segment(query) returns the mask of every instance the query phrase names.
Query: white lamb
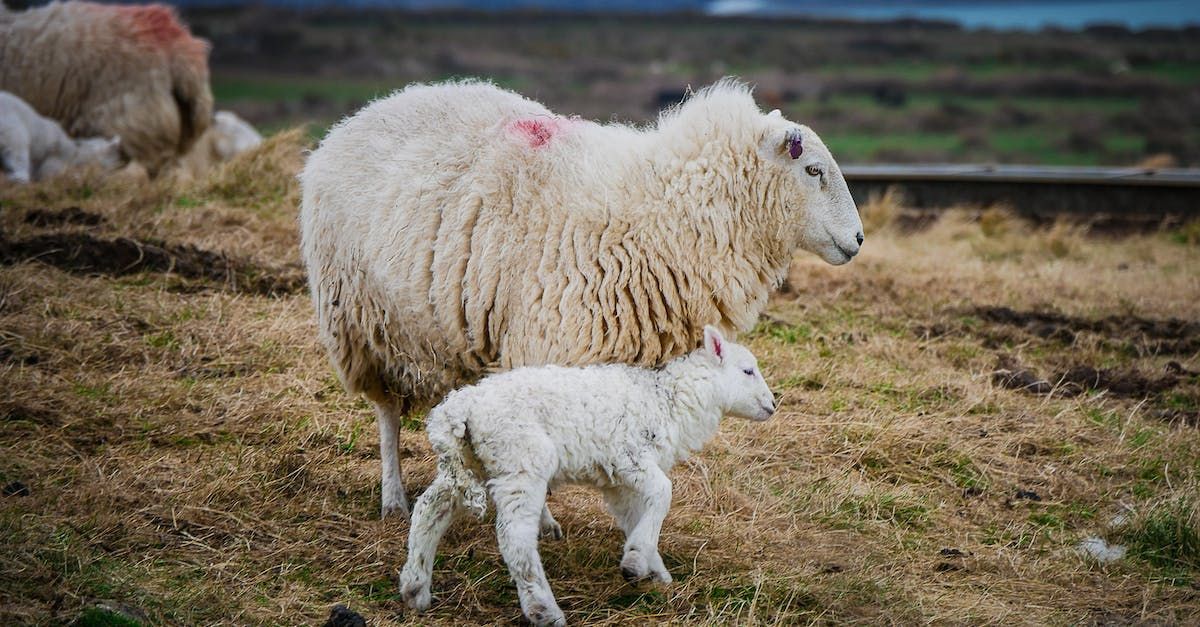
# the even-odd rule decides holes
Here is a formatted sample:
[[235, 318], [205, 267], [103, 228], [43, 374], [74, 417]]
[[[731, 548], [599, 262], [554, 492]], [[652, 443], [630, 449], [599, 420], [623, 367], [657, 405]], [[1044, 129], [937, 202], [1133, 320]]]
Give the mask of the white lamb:
[[539, 533], [558, 538], [562, 531], [544, 504], [547, 488], [564, 482], [597, 486], [626, 537], [620, 571], [630, 581], [652, 578], [666, 584], [672, 580], [657, 549], [659, 533], [671, 502], [671, 482], [667, 474], [674, 464], [699, 449], [714, 435], [724, 414], [761, 421], [775, 412], [774, 399], [749, 349], [724, 339], [715, 327], [704, 327], [704, 347], [654, 370], [620, 364], [567, 368], [555, 366], [525, 367], [486, 378], [476, 385], [455, 391], [428, 414], [427, 433], [438, 455], [438, 476], [415, 505], [409, 536], [408, 557], [400, 577], [401, 594], [409, 606], [421, 612], [431, 606], [430, 582], [437, 545], [456, 515], [467, 507], [481, 517], [486, 510], [486, 490], [475, 473], [482, 470], [496, 508], [497, 542], [516, 584], [524, 616], [537, 625], [566, 624], [545, 577], [537, 547]]
[[191, 148], [179, 161], [179, 171], [184, 177], [193, 178], [203, 177], [217, 165], [228, 162], [241, 153], [261, 145], [263, 138], [254, 127], [231, 111], [222, 110], [215, 113], [212, 123]]
[[113, 170], [121, 165], [120, 139], [116, 137], [109, 139], [99, 138], [71, 139], [56, 122], [40, 115], [22, 99], [8, 92], [0, 91], [0, 165], [9, 179], [19, 183], [26, 183], [51, 177], [72, 168], [95, 165], [105, 170]]

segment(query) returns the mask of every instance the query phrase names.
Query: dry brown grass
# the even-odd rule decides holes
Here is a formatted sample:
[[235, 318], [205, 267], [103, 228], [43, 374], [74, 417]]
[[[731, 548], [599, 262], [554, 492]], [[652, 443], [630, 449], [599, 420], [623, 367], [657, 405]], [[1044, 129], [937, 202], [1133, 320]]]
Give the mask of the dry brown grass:
[[[1195, 332], [1185, 325], [1175, 340], [1136, 330], [1135, 318], [1200, 320], [1200, 249], [1168, 234], [1099, 240], [1067, 225], [1038, 231], [1001, 212], [982, 222], [952, 213], [919, 233], [899, 233], [888, 207], [873, 207], [863, 257], [840, 269], [803, 256], [750, 342], [784, 403], [777, 419], [763, 425], [730, 421], [705, 453], [674, 471], [676, 502], [663, 531], [662, 552], [678, 583], [669, 588], [631, 588], [618, 575], [620, 537], [592, 493], [570, 488], [550, 498], [568, 538], [542, 545], [550, 580], [571, 622], [780, 623], [1073, 623], [1200, 620], [1200, 569], [1194, 547], [1200, 479], [1200, 382], [1185, 374], [1163, 392], [1127, 395], [1106, 391], [1044, 396], [998, 387], [991, 376], [1002, 353], [1046, 376], [1082, 364], [1160, 376], [1169, 361], [1200, 371]], [[342, 392], [315, 341], [306, 294], [254, 295], [227, 283], [158, 272], [90, 276], [30, 262], [0, 266], [0, 483], [24, 482], [31, 495], [0, 497], [0, 622], [68, 622], [96, 599], [114, 599], [142, 609], [156, 623], [312, 624], [342, 601], [378, 624], [514, 622], [520, 611], [490, 529], [470, 519], [456, 524], [441, 551], [432, 613], [415, 620], [396, 598], [395, 572], [405, 557], [405, 522], [378, 520], [378, 469], [374, 417], [365, 405]], [[54, 231], [188, 243], [280, 273], [297, 261], [294, 213], [301, 136], [288, 133], [206, 181], [188, 185], [75, 182], [0, 191], [0, 230], [9, 241]], [[431, 455], [416, 420], [404, 434], [409, 487], [416, 492], [431, 479]], [[1106, 567], [1080, 557], [1074, 545], [1093, 534], [1130, 544], [1132, 556]], [[1066, 330], [993, 322], [980, 306], [1061, 313]], [[70, 207], [104, 216], [103, 224], [36, 226], [25, 221], [29, 210]], [[1111, 529], [1108, 520], [1129, 508], [1131, 523]], [[1017, 490], [1035, 491], [1042, 500], [1017, 499]]]

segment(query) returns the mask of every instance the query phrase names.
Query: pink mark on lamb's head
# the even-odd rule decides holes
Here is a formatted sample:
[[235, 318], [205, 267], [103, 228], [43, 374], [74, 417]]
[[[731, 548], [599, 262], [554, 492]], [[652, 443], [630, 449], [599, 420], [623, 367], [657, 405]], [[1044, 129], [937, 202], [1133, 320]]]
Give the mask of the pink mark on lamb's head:
[[547, 116], [518, 119], [508, 124], [507, 129], [512, 133], [526, 141], [531, 148], [540, 148], [548, 144], [554, 136], [560, 134], [565, 128], [569, 121], [561, 118]]

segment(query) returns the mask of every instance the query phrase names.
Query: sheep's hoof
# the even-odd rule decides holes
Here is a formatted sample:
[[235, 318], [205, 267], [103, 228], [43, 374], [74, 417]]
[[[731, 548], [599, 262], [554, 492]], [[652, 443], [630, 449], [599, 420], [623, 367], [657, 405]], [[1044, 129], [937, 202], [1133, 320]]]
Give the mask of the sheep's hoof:
[[403, 500], [396, 502], [397, 501], [389, 502], [385, 501], [382, 505], [381, 510], [381, 518], [385, 519], [390, 517], [394, 517], [406, 519], [410, 518], [410, 512], [407, 503]]
[[536, 603], [531, 606], [526, 614], [526, 618], [534, 625], [539, 627], [544, 626], [565, 627], [566, 623], [565, 618], [559, 608], [553, 605], [548, 606], [540, 603]]
[[401, 582], [401, 595], [407, 606], [418, 612], [423, 612], [429, 609], [431, 605], [431, 594], [428, 582], [416, 581], [412, 581], [407, 583]]
[[564, 538], [564, 533], [560, 524], [552, 520], [548, 523], [543, 523], [540, 528], [540, 539], [560, 540]]

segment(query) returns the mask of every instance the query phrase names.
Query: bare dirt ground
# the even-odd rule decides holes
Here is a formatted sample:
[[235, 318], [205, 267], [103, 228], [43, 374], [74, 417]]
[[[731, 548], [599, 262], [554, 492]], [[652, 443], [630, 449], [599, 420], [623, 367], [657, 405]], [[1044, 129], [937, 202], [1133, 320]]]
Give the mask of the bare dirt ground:
[[[838, 269], [801, 255], [759, 326], [746, 337], [783, 400], [781, 413], [765, 425], [730, 421], [707, 450], [674, 471], [675, 504], [663, 531], [662, 552], [677, 581], [671, 588], [631, 587], [618, 574], [621, 539], [595, 495], [576, 488], [554, 494], [550, 501], [567, 537], [541, 549], [552, 585], [571, 622], [780, 623], [1194, 623], [1200, 620], [1200, 379], [1200, 251], [1189, 231], [1100, 239], [1067, 224], [1037, 230], [995, 210], [973, 220], [955, 212], [916, 232], [896, 227], [894, 201], [862, 207], [869, 234], [861, 259]], [[301, 161], [301, 133], [292, 131], [197, 184], [62, 181], [26, 188], [0, 187], [0, 401], [0, 623], [60, 623], [100, 614], [98, 600], [152, 624], [314, 624], [343, 602], [375, 624], [514, 623], [521, 613], [488, 524], [466, 519], [455, 525], [440, 553], [431, 614], [414, 618], [397, 598], [395, 575], [405, 556], [406, 522], [379, 519], [377, 441], [372, 411], [343, 392], [318, 346], [297, 254], [295, 173]], [[418, 416], [404, 433], [408, 487], [419, 493], [434, 469]], [[1105, 565], [1082, 555], [1077, 545], [1091, 535], [1128, 548], [1125, 557]]]

